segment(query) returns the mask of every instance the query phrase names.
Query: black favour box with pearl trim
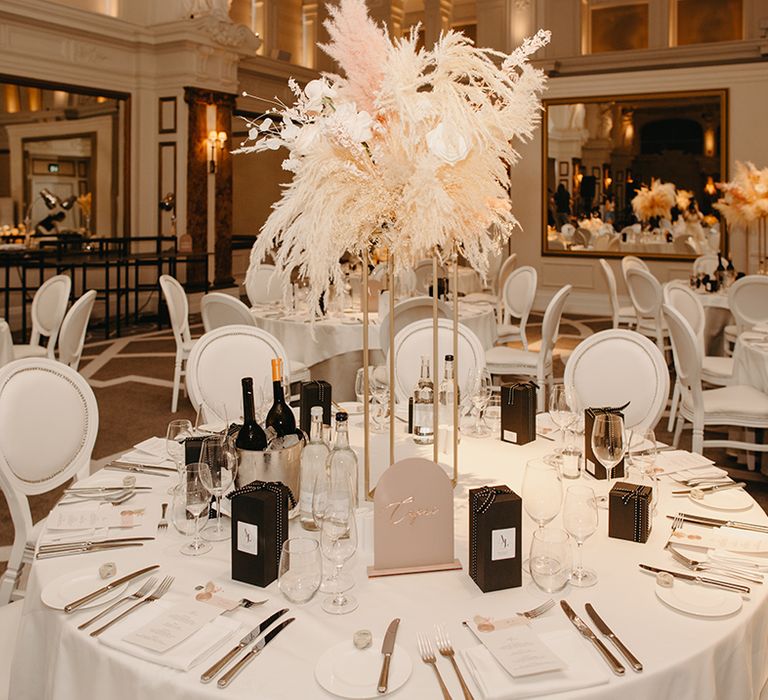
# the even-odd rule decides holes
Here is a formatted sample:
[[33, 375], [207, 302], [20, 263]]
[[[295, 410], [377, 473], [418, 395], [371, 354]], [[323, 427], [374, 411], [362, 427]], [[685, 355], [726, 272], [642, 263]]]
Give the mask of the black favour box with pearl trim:
[[308, 435], [310, 434], [311, 420], [311, 408], [315, 406], [321, 406], [323, 410], [323, 425], [331, 425], [332, 388], [330, 384], [323, 380], [311, 380], [313, 381], [302, 382], [300, 392], [300, 428]]
[[639, 485], [623, 482], [616, 482], [609, 494], [609, 537], [644, 543], [648, 540], [651, 529], [651, 520], [653, 489], [649, 486]]

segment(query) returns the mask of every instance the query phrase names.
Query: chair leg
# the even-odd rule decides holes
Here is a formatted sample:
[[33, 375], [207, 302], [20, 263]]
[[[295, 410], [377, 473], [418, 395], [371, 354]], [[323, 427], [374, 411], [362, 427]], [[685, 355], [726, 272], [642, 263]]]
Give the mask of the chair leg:
[[523, 346], [523, 350], [528, 351], [528, 343], [525, 328], [521, 328], [520, 330], [520, 334], [521, 340]]
[[703, 454], [703, 435], [704, 433], [702, 425], [701, 427], [694, 425], [692, 435], [692, 447], [691, 451], [694, 453]]
[[178, 397], [180, 389], [181, 370], [182, 362], [181, 354], [177, 353], [175, 362], [173, 386], [172, 403], [171, 412], [173, 413], [177, 412], [178, 404]]
[[681, 390], [679, 381], [676, 381], [674, 387], [670, 408], [670, 413], [667, 430], [668, 432], [672, 432], [675, 425], [675, 419], [678, 405], [681, 395]]
[[684, 419], [682, 415], [678, 416], [675, 431], [673, 438], [673, 447], [676, 448], [678, 447], [684, 425]]
[[24, 559], [26, 544], [19, 541], [14, 543], [12, 548], [7, 567], [0, 581], [0, 605], [8, 604], [11, 600], [19, 578]]

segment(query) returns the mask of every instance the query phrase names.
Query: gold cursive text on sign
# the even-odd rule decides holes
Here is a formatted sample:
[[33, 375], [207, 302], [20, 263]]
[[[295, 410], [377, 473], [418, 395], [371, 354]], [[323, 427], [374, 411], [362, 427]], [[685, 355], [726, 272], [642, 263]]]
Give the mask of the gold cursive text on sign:
[[439, 512], [439, 508], [435, 506], [428, 508], [418, 508], [405, 510], [406, 506], [413, 503], [414, 497], [410, 496], [403, 500], [391, 503], [387, 505], [387, 509], [391, 509], [390, 516], [390, 520], [393, 525], [398, 525], [407, 520], [409, 525], [413, 525], [419, 518], [433, 516]]

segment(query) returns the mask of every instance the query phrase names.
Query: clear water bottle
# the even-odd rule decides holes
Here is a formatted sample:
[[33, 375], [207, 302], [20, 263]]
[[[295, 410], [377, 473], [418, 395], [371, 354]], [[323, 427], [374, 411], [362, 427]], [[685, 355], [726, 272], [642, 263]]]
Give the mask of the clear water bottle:
[[454, 355], [445, 355], [444, 373], [444, 377], [439, 386], [438, 397], [439, 405], [438, 412], [439, 424], [442, 430], [447, 430], [450, 437], [451, 445], [453, 437], [454, 407], [458, 401], [460, 404], [460, 398], [454, 390]]
[[338, 475], [346, 475], [353, 491], [356, 508], [358, 501], [358, 464], [356, 454], [349, 446], [348, 427], [348, 415], [344, 412], [337, 412], [336, 417], [336, 441], [327, 459], [327, 471], [330, 478], [334, 479]]
[[323, 440], [323, 426], [322, 422], [323, 410], [321, 406], [313, 406], [310, 412], [311, 417], [310, 440], [304, 447], [302, 451], [300, 467], [300, 523], [303, 529], [313, 531], [319, 528], [315, 521], [312, 510], [313, 489], [318, 475], [324, 470], [329, 453], [329, 449]]
[[422, 355], [420, 377], [414, 391], [413, 402], [413, 440], [418, 444], [425, 445], [432, 444], [434, 439], [433, 423], [434, 415], [434, 386], [430, 376], [430, 366], [428, 357]]

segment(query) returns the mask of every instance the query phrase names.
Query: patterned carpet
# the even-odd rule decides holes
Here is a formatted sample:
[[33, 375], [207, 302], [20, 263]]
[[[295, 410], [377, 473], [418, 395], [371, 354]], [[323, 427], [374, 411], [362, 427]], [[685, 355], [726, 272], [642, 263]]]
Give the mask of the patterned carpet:
[[[186, 396], [181, 393], [178, 413], [171, 414], [170, 409], [175, 343], [170, 329], [158, 331], [147, 325], [133, 328], [131, 334], [118, 339], [106, 341], [93, 339], [86, 344], [80, 369], [93, 388], [99, 405], [100, 421], [99, 432], [93, 455], [93, 469], [99, 468], [109, 460], [150, 435], [162, 435], [171, 417], [195, 419], [195, 412]], [[561, 334], [556, 347], [554, 370], [556, 377], [562, 377], [565, 361], [573, 348], [586, 336], [610, 326], [609, 319], [565, 316], [561, 325]], [[723, 466], [734, 467], [740, 478], [750, 480], [749, 489], [764, 507], [768, 507], [768, 495], [764, 477], [738, 468], [733, 458], [720, 451], [712, 451], [709, 455]], [[13, 539], [13, 528], [6, 502], [0, 493], [0, 572], [4, 567]], [[29, 499], [34, 522], [44, 517], [59, 497], [62, 489]], [[541, 316], [533, 314], [528, 325], [529, 347], [537, 350], [540, 342]], [[658, 439], [668, 441], [672, 438], [665, 431], [666, 419], [659, 424]], [[199, 336], [202, 332], [202, 325], [193, 318], [192, 335]], [[690, 447], [690, 432], [683, 435], [682, 447]]]

